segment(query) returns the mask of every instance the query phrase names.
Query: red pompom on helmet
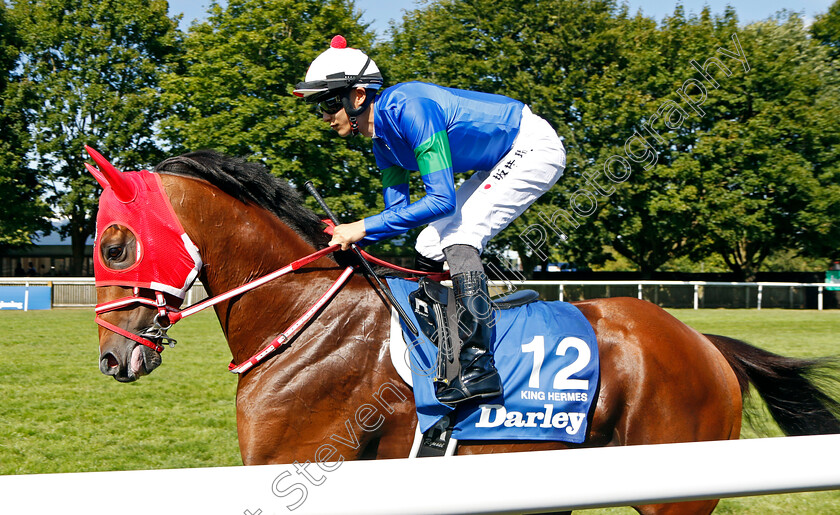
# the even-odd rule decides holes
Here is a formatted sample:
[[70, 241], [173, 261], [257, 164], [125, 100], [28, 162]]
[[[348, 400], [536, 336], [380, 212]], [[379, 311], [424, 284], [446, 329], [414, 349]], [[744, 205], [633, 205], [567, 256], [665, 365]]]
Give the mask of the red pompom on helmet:
[[332, 38], [330, 45], [330, 49], [331, 48], [343, 49], [347, 47], [347, 41], [342, 35], [337, 35]]

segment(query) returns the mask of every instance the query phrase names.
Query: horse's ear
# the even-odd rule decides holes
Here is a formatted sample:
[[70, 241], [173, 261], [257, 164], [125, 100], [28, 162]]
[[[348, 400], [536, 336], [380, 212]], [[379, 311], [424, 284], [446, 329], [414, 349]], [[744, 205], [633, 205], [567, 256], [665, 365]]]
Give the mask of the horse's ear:
[[104, 190], [108, 185], [107, 179], [99, 170], [88, 163], [85, 164], [86, 169], [93, 175], [96, 180]]
[[111, 187], [119, 201], [125, 203], [133, 201], [136, 196], [136, 187], [122, 175], [124, 174], [118, 170], [100, 154], [92, 148], [86, 145], [85, 149], [98, 166], [101, 177], [88, 168], [103, 188], [107, 185]]

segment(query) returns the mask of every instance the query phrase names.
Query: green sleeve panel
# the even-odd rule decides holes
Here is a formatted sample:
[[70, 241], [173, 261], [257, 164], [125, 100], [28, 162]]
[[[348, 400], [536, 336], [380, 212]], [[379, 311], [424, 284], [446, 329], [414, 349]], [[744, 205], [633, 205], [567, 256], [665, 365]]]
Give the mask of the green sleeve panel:
[[409, 172], [403, 168], [398, 166], [393, 166], [382, 170], [382, 187], [385, 188], [393, 187], [409, 183]]
[[435, 133], [428, 139], [419, 145], [414, 151], [415, 156], [421, 175], [425, 176], [432, 173], [445, 170], [451, 173], [452, 169], [452, 161], [448, 135], [444, 129]]

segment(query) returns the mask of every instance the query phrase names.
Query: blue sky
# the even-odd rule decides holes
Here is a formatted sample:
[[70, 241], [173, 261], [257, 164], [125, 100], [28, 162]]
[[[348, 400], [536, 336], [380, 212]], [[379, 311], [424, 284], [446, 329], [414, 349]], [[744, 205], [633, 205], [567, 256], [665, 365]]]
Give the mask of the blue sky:
[[[803, 13], [808, 20], [817, 14], [826, 12], [833, 0], [683, 0], [682, 3], [687, 12], [699, 13], [705, 5], [709, 5], [714, 12], [722, 12], [727, 4], [734, 5], [742, 24], [767, 18], [782, 9], [786, 9]], [[391, 19], [400, 20], [403, 10], [411, 10], [426, 3], [426, 0], [356, 0], [356, 7], [363, 12], [362, 20], [371, 24], [380, 36], [388, 27], [388, 23]], [[206, 8], [210, 5], [210, 0], [169, 0], [171, 14], [184, 13], [182, 28], [187, 28], [192, 20], [205, 17]], [[677, 0], [626, 0], [633, 14], [640, 8], [646, 15], [652, 16], [659, 20], [664, 16], [673, 12]]]

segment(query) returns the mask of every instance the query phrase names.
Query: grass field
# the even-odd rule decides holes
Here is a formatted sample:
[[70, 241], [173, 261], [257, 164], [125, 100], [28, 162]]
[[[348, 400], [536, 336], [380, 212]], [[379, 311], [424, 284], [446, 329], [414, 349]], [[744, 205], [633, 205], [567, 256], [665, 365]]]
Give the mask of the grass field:
[[[234, 398], [237, 379], [226, 370], [230, 355], [213, 313], [203, 313], [179, 324], [170, 333], [180, 341], [177, 347], [163, 352], [163, 366], [134, 384], [120, 384], [98, 371], [97, 329], [90, 309], [27, 312], [0, 311], [0, 470], [0, 474], [24, 474], [241, 465], [236, 436]], [[840, 354], [840, 311], [735, 310], [669, 310], [672, 314], [699, 330], [743, 339], [773, 352], [795, 356], [816, 356]], [[821, 492], [723, 500], [715, 513], [762, 514], [840, 514], [840, 492]], [[583, 511], [589, 515], [636, 513], [628, 508]], [[756, 436], [754, 432], [745, 430], [745, 437]], [[722, 463], [721, 468], [738, 464]]]
[[171, 334], [183, 343], [163, 353], [163, 365], [152, 374], [135, 383], [121, 384], [101, 374], [98, 369], [97, 329], [91, 309], [23, 312], [0, 311], [0, 435], [0, 474], [172, 468], [241, 465], [237, 443], [234, 402], [236, 378], [226, 370], [230, 355], [214, 315], [210, 312], [197, 315], [175, 327]]

